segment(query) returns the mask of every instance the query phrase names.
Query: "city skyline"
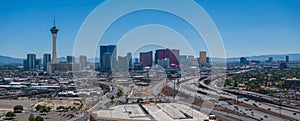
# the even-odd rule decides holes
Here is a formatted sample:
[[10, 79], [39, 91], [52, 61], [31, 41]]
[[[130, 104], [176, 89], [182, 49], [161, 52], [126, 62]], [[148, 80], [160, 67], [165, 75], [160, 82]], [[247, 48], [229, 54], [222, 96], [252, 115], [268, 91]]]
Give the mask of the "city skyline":
[[0, 31], [1, 35], [0, 54], [0, 121], [21, 121], [25, 120], [34, 121], [46, 120], [51, 121], [79, 121], [118, 120], [135, 121], [139, 120], [156, 121], [248, 121], [257, 120], [283, 121], [287, 120], [294, 121], [300, 120], [300, 13], [300, 0], [137, 0], [133, 1], [127, 0], [45, 0], [41, 1], [37, 0], [1, 0], [0, 5]]
[[[259, 55], [274, 54], [286, 54], [299, 53], [298, 46], [300, 37], [297, 33], [300, 33], [299, 24], [300, 15], [296, 14], [300, 11], [296, 6], [300, 4], [300, 2], [295, 1], [257, 2], [246, 1], [242, 2], [238, 1], [236, 3], [226, 2], [221, 0], [217, 3], [206, 1], [196, 1], [210, 16], [219, 30], [221, 36], [222, 36], [227, 57], [235, 57]], [[102, 1], [74, 2], [69, 1], [59, 2], [45, 1], [47, 2], [34, 2], [30, 3], [20, 0], [19, 2], [1, 1], [3, 3], [0, 9], [5, 12], [1, 15], [1, 20], [0, 25], [4, 28], [0, 30], [3, 34], [2, 43], [0, 47], [1, 51], [0, 55], [21, 58], [25, 58], [26, 53], [36, 53], [37, 58], [42, 58], [43, 53], [51, 53], [51, 36], [49, 33], [49, 28], [53, 26], [53, 18], [55, 15], [57, 27], [60, 28], [57, 40], [57, 49], [58, 57], [72, 55], [73, 45], [78, 31], [86, 16], [95, 8], [102, 3]], [[203, 45], [199, 45], [196, 52], [204, 50]], [[246, 5], [248, 4], [253, 7], [257, 7], [254, 9], [249, 9]], [[120, 30], [126, 30], [126, 27], [122, 26]], [[31, 31], [23, 31], [29, 27]], [[50, 9], [54, 6], [56, 6], [54, 10]], [[14, 36], [16, 32], [20, 36]], [[70, 4], [73, 6], [65, 7]], [[87, 55], [89, 59], [92, 56]], [[37, 5], [41, 5], [41, 7], [37, 7]], [[103, 44], [111, 44], [107, 42]], [[142, 23], [148, 20], [143, 20]], [[117, 54], [121, 55], [125, 54]]]

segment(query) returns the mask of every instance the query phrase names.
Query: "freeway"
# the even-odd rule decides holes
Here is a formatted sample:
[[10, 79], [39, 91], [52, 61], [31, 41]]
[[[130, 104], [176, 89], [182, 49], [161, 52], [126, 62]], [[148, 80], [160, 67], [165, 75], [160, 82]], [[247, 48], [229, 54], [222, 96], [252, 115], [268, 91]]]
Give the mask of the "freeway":
[[[271, 112], [272, 114], [276, 114], [276, 116], [280, 116], [289, 117], [292, 119], [296, 119], [299, 120], [299, 112], [300, 110], [287, 107], [281, 106], [281, 108], [278, 108], [280, 107], [273, 104], [265, 102], [260, 102], [256, 100], [252, 100], [248, 98], [238, 98], [238, 101], [241, 102], [251, 105], [253, 105], [262, 109], [266, 110], [268, 110], [263, 112]], [[241, 93], [247, 95], [254, 95], [260, 97], [264, 97], [264, 99], [271, 100], [275, 100], [278, 98], [272, 98], [274, 97], [267, 96], [260, 94], [254, 92], [244, 91], [239, 90], [238, 93]], [[211, 82], [210, 85], [205, 85], [205, 83], [201, 82], [199, 84], [203, 85], [210, 89], [212, 89], [212, 88], [220, 90], [220, 92], [222, 91], [220, 87], [217, 87], [217, 81], [223, 81], [219, 78], [217, 78]], [[228, 97], [226, 98], [237, 99], [237, 95], [231, 94], [231, 97]], [[268, 117], [272, 117], [272, 115], [268, 113], [268, 115], [265, 115], [264, 118]], [[226, 96], [223, 94], [218, 94], [218, 96]], [[256, 117], [258, 116], [256, 116], [251, 114], [251, 116]], [[213, 92], [212, 92], [210, 93], [215, 93]], [[208, 89], [207, 91], [209, 91]]]
[[[196, 84], [194, 79], [189, 79], [191, 80], [185, 81], [185, 82], [180, 84], [180, 91], [184, 92], [185, 93], [190, 95], [191, 96], [201, 97], [202, 99], [203, 100], [213, 102], [215, 102], [215, 105], [219, 105], [220, 106], [234, 111], [239, 112], [246, 115], [254, 118], [258, 120], [262, 119], [269, 120], [285, 120], [277, 116], [270, 115], [266, 113], [260, 111], [254, 110], [250, 111], [246, 111], [246, 108], [249, 108], [233, 104], [228, 104], [228, 102], [224, 101], [212, 101], [215, 100], [219, 100], [210, 96], [197, 93], [194, 92], [198, 89], [198, 87], [194, 85]], [[228, 94], [216, 93], [215, 90], [207, 90], [205, 91], [209, 94], [217, 94], [221, 97], [222, 95], [223, 97]], [[220, 92], [222, 92], [221, 90]]]
[[[238, 115], [228, 113], [223, 111], [213, 110], [209, 108], [202, 106], [195, 105], [191, 105], [192, 106], [191, 107], [196, 109], [207, 114], [211, 114], [210, 113], [214, 114], [218, 114], [218, 116], [220, 116], [225, 119], [232, 121], [236, 121], [235, 120], [237, 121], [239, 120], [248, 121], [255, 121], [254, 119], [246, 117], [242, 117]], [[180, 103], [185, 105], [189, 105], [191, 104], [186, 103], [188, 102], [181, 101], [177, 101], [177, 103]]]
[[285, 115], [291, 117], [295, 119], [299, 119], [299, 110], [294, 109], [286, 107], [281, 107], [271, 104], [262, 102], [258, 102], [253, 100], [251, 100], [247, 98], [239, 98], [238, 100], [241, 102], [251, 105], [255, 105], [260, 107], [258, 108], [260, 108], [270, 111], [283, 115]]
[[[201, 111], [205, 111], [208, 113], [212, 113], [217, 114], [221, 116], [225, 119], [244, 120], [283, 120], [287, 120], [279, 116], [281, 114], [299, 120], [299, 114], [300, 116], [299, 110], [287, 107], [282, 106], [279, 111], [279, 106], [272, 104], [262, 102], [258, 102], [247, 98], [238, 98], [238, 102], [250, 105], [256, 104], [259, 108], [264, 110], [262, 111], [255, 108], [250, 108], [247, 106], [239, 104], [231, 103], [225, 100], [217, 100], [220, 98], [227, 98], [233, 100], [237, 99], [237, 95], [223, 91], [221, 87], [217, 87], [217, 81], [222, 81], [219, 76], [214, 76], [213, 80], [210, 85], [206, 85], [203, 81], [198, 82], [197, 76], [193, 76], [195, 77], [182, 78], [178, 81], [181, 82], [175, 85], [176, 90], [177, 90], [192, 97], [195, 97], [208, 102], [235, 112], [238, 112], [242, 114], [242, 116], [235, 113], [229, 113], [225, 111], [216, 110], [205, 106], [198, 106], [190, 103], [185, 105], [190, 105], [195, 108]], [[105, 107], [105, 104], [110, 101], [109, 97], [116, 94], [118, 92], [118, 88], [124, 90], [125, 94], [130, 95], [131, 92], [129, 88], [118, 84], [105, 82], [108, 85], [112, 87], [112, 90], [103, 97], [90, 111], [95, 111], [101, 108]], [[159, 89], [160, 91], [162, 86], [166, 85], [172, 88], [175, 86], [173, 81], [162, 81], [154, 86], [152, 91], [155, 95], [159, 94]], [[117, 100], [123, 101], [127, 98], [122, 97], [114, 99]], [[184, 103], [181, 99], [177, 97], [177, 102]], [[196, 93], [198, 91], [208, 93], [206, 94]], [[199, 88], [199, 84], [207, 88]], [[85, 117], [89, 115], [89, 112], [82, 116]], [[83, 117], [79, 119], [84, 119]]]

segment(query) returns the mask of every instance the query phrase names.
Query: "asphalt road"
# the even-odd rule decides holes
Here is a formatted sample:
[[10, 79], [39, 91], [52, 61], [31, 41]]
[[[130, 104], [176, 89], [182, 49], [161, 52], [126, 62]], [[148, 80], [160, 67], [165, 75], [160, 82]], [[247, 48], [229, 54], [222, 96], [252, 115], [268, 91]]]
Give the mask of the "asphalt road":
[[[259, 120], [261, 119], [266, 120], [285, 120], [281, 118], [280, 117], [271, 115], [258, 111], [254, 110], [250, 111], [245, 111], [246, 107], [239, 106], [234, 104], [230, 105], [225, 101], [216, 101], [215, 105], [220, 105], [220, 106], [234, 111], [244, 113], [244, 114]], [[201, 94], [197, 93], [194, 92], [196, 91], [191, 91], [187, 90], [187, 87], [192, 89], [197, 90], [198, 88], [195, 84], [195, 80], [193, 79], [191, 79], [181, 84], [180, 85], [180, 91], [181, 91], [191, 96], [201, 97], [203, 101], [204, 100], [206, 101], [219, 100], [214, 98], [213, 98], [206, 95]], [[214, 94], [221, 96], [227, 97], [230, 95], [218, 93], [215, 92], [217, 91], [205, 90], [207, 93]], [[233, 97], [229, 96], [232, 98], [235, 98]], [[169, 85], [171, 85], [170, 83]], [[221, 90], [220, 92], [222, 92]], [[238, 108], [235, 108], [236, 107]]]

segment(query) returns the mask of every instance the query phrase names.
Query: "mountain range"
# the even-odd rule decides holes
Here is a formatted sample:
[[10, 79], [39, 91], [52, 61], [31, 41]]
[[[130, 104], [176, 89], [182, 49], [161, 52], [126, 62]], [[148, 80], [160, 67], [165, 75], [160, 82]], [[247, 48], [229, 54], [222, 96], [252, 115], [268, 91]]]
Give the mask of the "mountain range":
[[[244, 57], [248, 59], [246, 60], [257, 60], [263, 62], [264, 62], [270, 58], [268, 57], [272, 57], [274, 62], [275, 61], [281, 60], [285, 61], [287, 55], [288, 57], [289, 55], [289, 60], [292, 61], [300, 61], [300, 54], [269, 54], [271, 55], [267, 55], [251, 56], [246, 56]], [[237, 62], [239, 61], [241, 57], [234, 57], [230, 58], [227, 58], [227, 62]]]
[[[300, 54], [272, 54], [270, 55], [249, 56], [244, 56], [249, 60], [253, 60], [266, 61], [269, 57], [273, 57], [273, 61], [281, 60], [285, 60], [285, 57], [288, 56], [289, 56], [290, 61], [300, 61]], [[0, 65], [20, 64], [22, 64], [24, 59], [25, 58], [13, 58], [15, 57], [4, 56], [0, 55]], [[227, 62], [238, 62], [240, 58], [241, 57], [233, 57], [229, 58], [226, 58]], [[88, 58], [87, 61], [92, 62], [95, 60], [95, 62], [99, 62], [99, 58]], [[61, 57], [57, 59], [59, 62], [62, 61], [66, 61], [66, 57]], [[213, 61], [221, 59], [219, 58], [212, 58]], [[78, 62], [79, 60], [77, 57], [75, 61]]]

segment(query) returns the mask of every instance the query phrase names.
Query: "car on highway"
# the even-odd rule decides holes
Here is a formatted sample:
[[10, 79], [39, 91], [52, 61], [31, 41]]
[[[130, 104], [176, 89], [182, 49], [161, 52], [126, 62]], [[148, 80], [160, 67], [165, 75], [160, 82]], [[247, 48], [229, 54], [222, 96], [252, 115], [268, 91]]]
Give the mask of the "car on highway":
[[217, 120], [216, 116], [214, 115], [209, 115], [209, 120], [213, 120], [213, 121]]
[[251, 111], [253, 109], [249, 108], [244, 109], [247, 111]]
[[252, 104], [256, 107], [258, 106], [254, 103]]

